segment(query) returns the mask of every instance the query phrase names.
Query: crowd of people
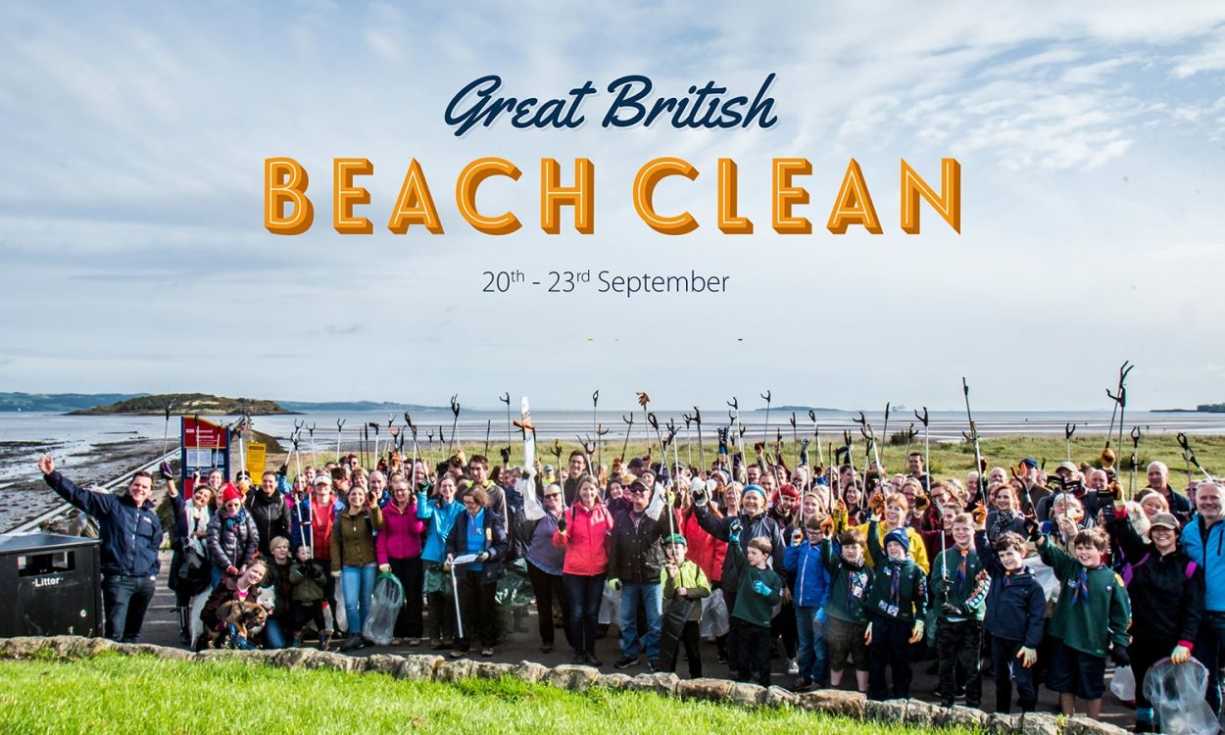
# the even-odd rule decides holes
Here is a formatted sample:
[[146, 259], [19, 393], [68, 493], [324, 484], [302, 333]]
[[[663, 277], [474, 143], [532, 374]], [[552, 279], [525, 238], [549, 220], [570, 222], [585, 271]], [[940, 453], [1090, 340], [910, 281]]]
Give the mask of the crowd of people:
[[[982, 677], [993, 677], [997, 712], [1034, 709], [1039, 685], [1058, 693], [1062, 712], [1100, 715], [1108, 662], [1130, 667], [1137, 683], [1163, 658], [1178, 666], [1197, 658], [1209, 671], [1208, 704], [1220, 711], [1219, 666], [1225, 634], [1225, 530], [1222, 486], [1208, 478], [1176, 492], [1164, 463], [1149, 464], [1146, 488], [1125, 494], [1112, 468], [1063, 462], [1048, 476], [1033, 458], [960, 478], [931, 478], [920, 452], [909, 453], [906, 473], [890, 474], [877, 465], [810, 466], [758, 445], [752, 460], [722, 450], [707, 468], [636, 457], [597, 467], [583, 449], [572, 452], [565, 467], [500, 464], [460, 451], [436, 466], [392, 452], [365, 466], [352, 454], [290, 478], [288, 468], [228, 482], [219, 471], [200, 479], [186, 498], [165, 468], [168, 492], [161, 508], [152, 499], [153, 476], [138, 472], [123, 497], [83, 491], [57, 471], [49, 455], [39, 463], [48, 486], [99, 521], [107, 637], [134, 641], [153, 591], [164, 527], [174, 552], [170, 572], [185, 643], [277, 648], [317, 640], [352, 651], [371, 644], [362, 634], [378, 576], [392, 575], [405, 592], [392, 644], [489, 657], [522, 617], [499, 615], [498, 584], [505, 574], [522, 574], [535, 597], [540, 651], [551, 652], [560, 629], [576, 664], [604, 666], [596, 647], [612, 624], [617, 629], [615, 668], [675, 672], [683, 652], [689, 677], [701, 677], [711, 652], [740, 680], [769, 684], [775, 660], [795, 690], [849, 686], [876, 700], [911, 696], [912, 666], [927, 665], [937, 674], [940, 703], [982, 706]], [[1136, 685], [1136, 730], [1156, 731], [1156, 714]], [[254, 618], [242, 616], [243, 607], [262, 608]]]

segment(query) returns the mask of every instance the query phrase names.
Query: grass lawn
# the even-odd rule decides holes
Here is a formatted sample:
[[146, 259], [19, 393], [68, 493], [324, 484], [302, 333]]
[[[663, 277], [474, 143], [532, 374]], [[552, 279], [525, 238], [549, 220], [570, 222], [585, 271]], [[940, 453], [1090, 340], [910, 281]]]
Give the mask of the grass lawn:
[[917, 734], [920, 728], [890, 727], [798, 711], [750, 710], [704, 702], [683, 702], [650, 693], [591, 690], [575, 693], [514, 680], [470, 680], [457, 685], [399, 680], [380, 674], [354, 674], [325, 670], [290, 670], [237, 661], [200, 663], [106, 654], [70, 662], [44, 660], [0, 662], [0, 733], [121, 733], [132, 732], [272, 734], [398, 732], [499, 735], [503, 733], [565, 733], [569, 735], [699, 733]]

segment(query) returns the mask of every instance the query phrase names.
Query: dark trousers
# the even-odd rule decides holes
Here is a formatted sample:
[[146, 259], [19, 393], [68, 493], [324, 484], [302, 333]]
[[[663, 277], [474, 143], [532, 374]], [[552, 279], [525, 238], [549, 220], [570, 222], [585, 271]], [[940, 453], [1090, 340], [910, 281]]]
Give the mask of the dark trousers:
[[542, 645], [552, 646], [554, 642], [554, 601], [561, 610], [562, 619], [567, 621], [565, 632], [567, 639], [570, 640], [569, 615], [569, 605], [563, 582], [562, 576], [547, 573], [528, 561], [527, 568], [535, 599], [538, 616], [538, 628]]
[[567, 621], [569, 642], [576, 653], [594, 654], [598, 617], [606, 575], [584, 576], [563, 573], [562, 577], [569, 610]]
[[731, 586], [722, 586], [722, 591], [729, 620], [729, 630], [723, 637], [722, 646], [729, 663], [734, 670], [736, 665], [738, 648], [736, 641], [737, 626], [735, 624], [735, 620], [732, 616], [737, 598], [737, 590]]
[[785, 655], [789, 659], [795, 659], [798, 652], [798, 635], [795, 611], [793, 604], [785, 601], [781, 606], [780, 612], [772, 619], [771, 628], [772, 636], [782, 638]]
[[1194, 647], [1194, 656], [1207, 668], [1208, 678], [1206, 700], [1215, 713], [1219, 713], [1221, 709], [1221, 696], [1219, 670], [1221, 663], [1220, 650], [1225, 637], [1225, 613], [1205, 611]]
[[318, 601], [306, 602], [295, 601], [291, 603], [290, 629], [286, 631], [292, 639], [300, 636], [307, 623], [314, 623], [321, 637], [326, 626], [323, 611], [322, 600]]
[[[1153, 707], [1144, 695], [1143, 688], [1144, 678], [1150, 668], [1158, 661], [1169, 656], [1178, 643], [1176, 638], [1148, 635], [1143, 631], [1133, 629], [1134, 637], [1128, 649], [1131, 668], [1135, 678], [1135, 701], [1138, 719], [1140, 710]], [[1197, 656], [1199, 651], [1195, 648]]]
[[428, 611], [428, 636], [433, 640], [439, 640], [453, 637], [455, 632], [454, 625], [454, 615], [453, 604], [450, 598], [443, 592], [432, 592], [427, 595]]
[[[910, 646], [909, 641], [915, 621], [882, 616], [872, 617], [872, 639], [869, 645], [869, 678], [868, 699], [879, 701], [892, 698], [909, 698], [912, 676], [910, 665]], [[889, 674], [892, 676], [892, 688], [888, 683]]]
[[154, 594], [155, 578], [120, 575], [109, 575], [103, 578], [102, 588], [105, 617], [105, 634], [108, 639], [124, 642], [135, 642], [139, 636], [145, 614]]
[[1029, 712], [1034, 710], [1037, 700], [1037, 691], [1033, 668], [1024, 668], [1021, 661], [1016, 656], [1022, 646], [1022, 642], [992, 637], [992, 664], [996, 695], [996, 713], [1007, 714], [1011, 711], [1013, 685], [1015, 684], [1018, 696], [1018, 703], [1022, 712]]
[[458, 577], [463, 630], [463, 637], [456, 640], [456, 649], [463, 651], [469, 650], [471, 639], [478, 638], [484, 647], [493, 647], [496, 642], [496, 608], [495, 604], [496, 580], [483, 580], [483, 572], [468, 571]]
[[421, 558], [401, 559], [388, 558], [388, 563], [393, 574], [402, 585], [405, 598], [405, 602], [398, 615], [394, 629], [394, 638], [421, 638], [423, 629], [422, 607], [423, 597], [423, 567]]
[[981, 701], [982, 689], [979, 655], [981, 642], [981, 624], [974, 619], [961, 622], [940, 621], [937, 633], [937, 652], [942, 699], [945, 704], [950, 704], [954, 701], [957, 689], [957, 672], [960, 671], [965, 679], [966, 705], [972, 707], [978, 707]]
[[763, 686], [770, 686], [770, 654], [771, 630], [769, 626], [759, 626], [738, 618], [732, 618], [731, 625], [736, 654], [734, 661], [737, 681], [746, 682], [751, 681]]
[[[690, 678], [699, 678], [703, 676], [700, 649], [699, 622], [690, 620], [686, 621], [680, 633], [680, 641], [684, 648]], [[663, 663], [663, 670], [669, 672], [675, 672], [679, 660], [680, 646], [670, 645], [667, 639], [672, 633], [665, 627], [661, 649], [673, 652], [668, 660]]]

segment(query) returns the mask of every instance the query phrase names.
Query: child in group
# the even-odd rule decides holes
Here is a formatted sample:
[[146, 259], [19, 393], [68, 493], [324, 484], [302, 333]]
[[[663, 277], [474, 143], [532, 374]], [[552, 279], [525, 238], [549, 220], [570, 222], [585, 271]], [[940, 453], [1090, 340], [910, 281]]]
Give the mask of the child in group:
[[734, 518], [729, 526], [729, 552], [739, 569], [737, 576], [739, 583], [732, 616], [733, 624], [736, 628], [736, 647], [735, 668], [737, 681], [754, 681], [763, 686], [770, 686], [769, 664], [772, 610], [774, 605], [780, 601], [783, 584], [781, 577], [767, 565], [774, 547], [768, 537], [756, 537], [750, 540], [747, 549], [742, 549], [740, 544], [741, 522]]
[[816, 516], [809, 516], [802, 529], [796, 528], [792, 533], [791, 543], [784, 552], [784, 567], [792, 583], [792, 594], [798, 641], [798, 678], [792, 690], [798, 692], [806, 691], [815, 685], [822, 686], [827, 683], [827, 660], [824, 628], [827, 617], [825, 607], [829, 591], [828, 575], [823, 562], [821, 546], [826, 530], [825, 523], [832, 530], [832, 522]]
[[1045, 535], [1033, 533], [1042, 561], [1050, 566], [1061, 583], [1060, 595], [1050, 627], [1050, 634], [1057, 644], [1047, 677], [1047, 686], [1060, 694], [1061, 709], [1066, 716], [1074, 715], [1076, 699], [1084, 700], [1088, 716], [1097, 719], [1101, 711], [1107, 654], [1121, 667], [1129, 664], [1127, 649], [1129, 638], [1127, 631], [1131, 618], [1130, 600], [1123, 582], [1114, 571], [1102, 563], [1109, 544], [1107, 534], [1099, 527], [1079, 531], [1073, 540], [1074, 557], [1060, 549]]
[[979, 654], [982, 641], [982, 623], [984, 612], [985, 589], [980, 590], [978, 576], [983, 568], [973, 544], [974, 522], [971, 514], [961, 513], [952, 518], [951, 529], [952, 547], [941, 552], [933, 565], [929, 582], [931, 593], [931, 609], [936, 622], [935, 631], [941, 702], [946, 708], [953, 705], [958, 691], [957, 680], [958, 669], [964, 675], [965, 705], [975, 708], [980, 707], [982, 690]]
[[328, 576], [321, 563], [312, 559], [310, 546], [303, 544], [297, 548], [296, 560], [291, 567], [288, 580], [291, 590], [290, 618], [291, 622], [292, 648], [301, 647], [305, 625], [313, 622], [319, 635], [321, 649], [326, 649], [333, 631], [326, 621], [324, 611], [328, 604], [325, 597]]
[[831, 686], [836, 689], [840, 686], [845, 664], [849, 659], [854, 667], [858, 692], [867, 692], [869, 678], [866, 633], [867, 626], [866, 595], [872, 583], [873, 571], [865, 565], [863, 536], [854, 530], [840, 534], [837, 549], [830, 538], [822, 541], [821, 552], [824, 565], [831, 578], [826, 606], [826, 640], [828, 648]]
[[702, 610], [702, 599], [711, 595], [711, 586], [703, 570], [693, 561], [686, 559], [687, 541], [682, 534], [673, 534], [664, 541], [666, 563], [661, 572], [662, 593], [664, 608], [659, 662], [664, 672], [674, 672], [678, 661], [680, 645], [683, 641], [690, 677], [702, 678], [699, 629]]
[[1038, 699], [1033, 669], [1044, 634], [1045, 594], [1040, 584], [1024, 562], [1026, 543], [1024, 537], [1013, 532], [1003, 532], [992, 544], [987, 537], [986, 512], [981, 510], [976, 522], [975, 543], [985, 572], [990, 578], [983, 627], [991, 637], [992, 664], [996, 695], [996, 713], [1007, 714], [1011, 711], [1013, 683], [1017, 688], [1018, 702], [1022, 712], [1032, 712]]
[[[875, 568], [874, 578], [868, 594], [868, 625], [864, 636], [869, 648], [869, 676], [868, 699], [909, 698], [911, 678], [910, 646], [923, 638], [927, 599], [926, 575], [918, 564], [909, 557], [911, 539], [905, 528], [895, 528], [886, 533], [883, 550], [878, 535], [879, 515], [872, 514], [867, 530], [868, 549]], [[888, 687], [887, 672], [892, 674], [892, 687]]]

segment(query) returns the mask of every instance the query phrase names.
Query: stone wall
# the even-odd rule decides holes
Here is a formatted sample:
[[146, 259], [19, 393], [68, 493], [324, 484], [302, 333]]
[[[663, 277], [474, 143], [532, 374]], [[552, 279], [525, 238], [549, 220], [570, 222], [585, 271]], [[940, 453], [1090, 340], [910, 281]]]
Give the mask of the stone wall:
[[241, 659], [284, 668], [329, 669], [356, 673], [373, 672], [404, 679], [452, 682], [467, 678], [496, 679], [506, 677], [577, 691], [597, 686], [613, 690], [651, 691], [663, 696], [749, 707], [793, 708], [862, 720], [910, 725], [921, 728], [964, 726], [991, 735], [1016, 732], [1026, 735], [1122, 735], [1126, 730], [1079, 716], [1067, 720], [1043, 713], [1003, 716], [961, 706], [946, 708], [913, 699], [869, 702], [860, 693], [825, 689], [797, 695], [779, 687], [766, 687], [711, 678], [683, 680], [670, 673], [628, 675], [620, 673], [605, 674], [592, 667], [563, 665], [551, 668], [529, 661], [513, 664], [464, 659], [449, 660], [437, 655], [415, 655], [403, 656], [378, 654], [363, 658], [305, 648], [270, 651], [211, 650], [198, 653], [150, 644], [119, 644], [105, 639], [71, 636], [0, 638], [0, 659], [48, 658], [70, 660], [111, 652], [126, 655], [150, 655], [172, 660], [195, 661]]

